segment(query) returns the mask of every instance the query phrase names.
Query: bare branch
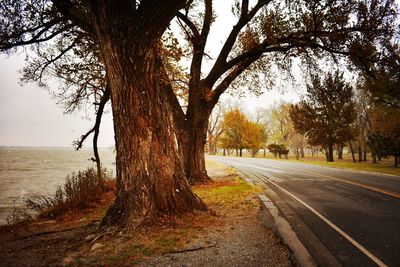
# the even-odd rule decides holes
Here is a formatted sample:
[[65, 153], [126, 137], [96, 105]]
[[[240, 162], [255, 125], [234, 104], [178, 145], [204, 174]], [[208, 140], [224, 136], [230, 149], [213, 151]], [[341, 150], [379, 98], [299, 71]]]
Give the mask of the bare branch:
[[220, 69], [226, 64], [226, 61], [233, 47], [240, 32], [247, 24], [258, 12], [262, 7], [269, 4], [272, 0], [263, 1], [259, 0], [255, 6], [251, 10], [251, 11], [245, 14], [243, 10], [244, 6], [242, 9], [242, 13], [238, 21], [231, 31], [223, 46], [215, 63], [213, 67], [208, 75], [206, 79], [206, 84], [213, 84], [219, 77], [218, 73], [220, 73]]
[[[180, 12], [178, 12], [177, 15], [178, 20], [183, 21], [185, 24], [191, 30], [191, 34], [190, 34], [185, 30], [187, 35], [189, 38], [190, 39], [195, 38], [193, 39], [198, 39], [200, 36], [200, 34], [195, 24], [189, 19], [187, 15], [185, 15]], [[182, 23], [181, 25], [183, 26]]]

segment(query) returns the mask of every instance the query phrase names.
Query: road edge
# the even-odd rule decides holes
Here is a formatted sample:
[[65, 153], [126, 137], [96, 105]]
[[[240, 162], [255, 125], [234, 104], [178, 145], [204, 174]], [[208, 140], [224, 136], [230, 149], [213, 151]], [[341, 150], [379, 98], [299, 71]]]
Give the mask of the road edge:
[[284, 244], [288, 246], [292, 253], [291, 258], [292, 262], [297, 266], [308, 267], [313, 267], [317, 265], [308, 250], [304, 245], [299, 239], [297, 235], [292, 228], [288, 221], [280, 214], [279, 209], [275, 205], [272, 200], [268, 198], [265, 194], [260, 194], [258, 196], [261, 207], [259, 218], [262, 224], [273, 231], [280, 236]]

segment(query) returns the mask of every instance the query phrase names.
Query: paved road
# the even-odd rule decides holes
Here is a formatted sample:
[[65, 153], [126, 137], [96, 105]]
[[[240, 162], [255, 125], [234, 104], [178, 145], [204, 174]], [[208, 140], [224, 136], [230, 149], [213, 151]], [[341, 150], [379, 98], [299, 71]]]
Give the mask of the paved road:
[[390, 176], [328, 168], [315, 165], [264, 159], [259, 159], [209, 156], [209, 159], [219, 161], [238, 169], [243, 175], [260, 185], [266, 185], [274, 191], [267, 195], [272, 199], [289, 222], [301, 240], [313, 256], [319, 266], [400, 266], [400, 176]]

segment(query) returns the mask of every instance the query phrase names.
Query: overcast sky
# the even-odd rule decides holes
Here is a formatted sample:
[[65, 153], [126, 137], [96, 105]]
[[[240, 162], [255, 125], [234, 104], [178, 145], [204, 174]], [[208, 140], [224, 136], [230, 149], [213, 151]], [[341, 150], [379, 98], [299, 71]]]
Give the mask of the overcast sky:
[[[47, 91], [32, 84], [25, 85], [22, 87], [18, 84], [20, 76], [19, 70], [23, 67], [25, 54], [9, 56], [0, 55], [0, 146], [71, 146], [72, 142], [87, 131], [92, 126], [94, 122], [84, 118], [88, 115], [83, 112], [71, 115], [64, 115], [61, 107], [58, 107]], [[250, 95], [244, 99], [239, 100], [243, 102], [242, 106], [249, 112], [253, 111], [258, 107], [263, 107], [268, 108], [273, 102], [282, 100], [291, 101], [299, 99], [298, 95], [292, 92], [282, 95], [279, 89], [266, 93], [259, 98]], [[216, 7], [218, 13], [224, 18], [222, 23], [215, 23], [212, 34], [209, 38], [217, 44], [222, 44], [216, 37], [226, 36], [231, 27], [227, 26], [227, 21], [231, 15], [230, 10], [221, 4]], [[99, 146], [104, 147], [109, 147], [114, 145], [114, 138], [111, 113], [107, 113], [103, 118], [101, 131], [99, 139]], [[84, 146], [91, 146], [90, 137]]]

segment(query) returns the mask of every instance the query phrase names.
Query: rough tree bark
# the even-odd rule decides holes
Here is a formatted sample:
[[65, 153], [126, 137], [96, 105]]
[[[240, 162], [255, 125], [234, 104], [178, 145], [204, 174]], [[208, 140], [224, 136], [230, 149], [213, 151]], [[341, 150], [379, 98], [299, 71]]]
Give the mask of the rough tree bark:
[[[116, 151], [116, 171], [117, 189], [115, 202], [108, 210], [102, 222], [103, 225], [134, 229], [138, 225], [154, 220], [158, 216], [166, 214], [183, 212], [195, 210], [206, 210], [206, 206], [197, 196], [193, 194], [185, 177], [181, 158], [176, 141], [174, 122], [170, 106], [157, 73], [161, 64], [157, 52], [157, 43], [165, 28], [176, 12], [178, 2], [174, 1], [167, 3], [155, 2], [151, 6], [144, 6], [141, 12], [145, 12], [139, 21], [131, 22], [129, 9], [133, 8], [127, 1], [105, 1], [92, 6], [92, 10], [102, 55], [106, 68], [111, 90], [112, 108], [114, 120]], [[153, 27], [146, 27], [145, 23], [151, 23]]]
[[[205, 209], [205, 205], [192, 193], [185, 178], [181, 157], [175, 142], [173, 118], [170, 113], [170, 109], [160, 88], [157, 84], [157, 78], [154, 74], [155, 64], [155, 51], [151, 49], [145, 52], [140, 47], [134, 54], [144, 53], [142, 58], [136, 57], [135, 61], [131, 63], [126, 62], [126, 56], [119, 52], [126, 50], [115, 51], [111, 45], [105, 48], [107, 69], [123, 70], [114, 74], [110, 78], [111, 88], [124, 88], [120, 90], [112, 90], [113, 113], [114, 117], [117, 154], [117, 191], [115, 203], [109, 210], [103, 222], [112, 225], [124, 225], [133, 223], [133, 226], [140, 224], [143, 220], [151, 219], [161, 214], [189, 211], [195, 209]], [[122, 75], [128, 72], [132, 75]]]
[[184, 167], [185, 173], [190, 184], [202, 183], [211, 179], [207, 174], [205, 163], [205, 148], [207, 133], [209, 113], [207, 109], [199, 109], [198, 112], [188, 113], [187, 116], [187, 122], [178, 141], [182, 151], [184, 163]]

